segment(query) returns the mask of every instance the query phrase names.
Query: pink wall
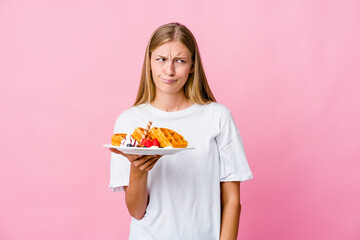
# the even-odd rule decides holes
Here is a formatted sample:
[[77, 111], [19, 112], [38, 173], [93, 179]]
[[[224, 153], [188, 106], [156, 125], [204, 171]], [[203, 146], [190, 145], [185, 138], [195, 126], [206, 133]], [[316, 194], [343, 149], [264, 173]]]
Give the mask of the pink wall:
[[209, 81], [218, 100], [230, 108], [240, 128], [249, 162], [254, 174], [254, 179], [242, 185], [242, 200], [243, 208], [239, 238], [261, 240], [266, 239], [297, 240], [310, 239], [345, 240], [360, 239], [360, 173], [360, 46], [360, 1], [281, 0], [271, 1], [232, 1], [226, 5], [213, 1], [127, 1], [47, 1], [43, 0], [19, 1], [1, 0], [0, 5], [0, 147], [0, 239], [54, 239], [127, 239], [129, 219], [122, 193], [113, 193], [108, 189], [110, 153], [101, 145], [109, 142], [117, 115], [134, 101], [146, 43], [152, 31], [159, 25], [173, 21], [178, 21], [188, 26], [197, 37]]

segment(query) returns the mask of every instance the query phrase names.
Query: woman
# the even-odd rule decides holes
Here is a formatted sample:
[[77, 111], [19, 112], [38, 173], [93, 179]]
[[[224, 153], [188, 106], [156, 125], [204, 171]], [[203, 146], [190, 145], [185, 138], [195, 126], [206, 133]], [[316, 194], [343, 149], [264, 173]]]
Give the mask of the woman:
[[123, 112], [116, 121], [114, 133], [131, 132], [137, 127], [145, 127], [148, 121], [152, 121], [154, 126], [172, 129], [184, 136], [193, 150], [179, 152], [175, 155], [157, 156], [147, 156], [129, 155], [112, 148], [110, 188], [116, 191], [125, 190], [125, 201], [130, 214], [133, 218], [130, 227], [130, 239], [232, 239], [237, 239], [240, 210], [240, 182], [251, 179], [252, 175], [247, 162], [239, 132], [228, 109], [216, 101], [208, 85], [195, 38], [185, 26], [178, 23], [171, 23], [159, 27], [152, 35], [146, 50], [139, 90], [133, 107]]

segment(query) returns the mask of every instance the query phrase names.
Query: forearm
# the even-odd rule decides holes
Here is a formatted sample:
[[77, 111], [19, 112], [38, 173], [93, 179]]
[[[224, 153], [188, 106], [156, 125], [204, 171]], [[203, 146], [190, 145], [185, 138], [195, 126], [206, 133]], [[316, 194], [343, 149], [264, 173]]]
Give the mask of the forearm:
[[137, 169], [131, 164], [130, 172], [129, 185], [126, 189], [126, 194], [125, 199], [128, 210], [131, 216], [139, 220], [144, 216], [148, 202], [148, 196], [147, 183], [148, 173]]
[[240, 182], [221, 182], [221, 201], [222, 215], [221, 219], [220, 240], [236, 240], [238, 232], [239, 221], [241, 209], [240, 200]]
[[239, 222], [241, 209], [241, 206], [239, 202], [234, 201], [232, 202], [223, 203], [222, 210], [221, 227], [220, 240], [236, 240], [237, 238]]

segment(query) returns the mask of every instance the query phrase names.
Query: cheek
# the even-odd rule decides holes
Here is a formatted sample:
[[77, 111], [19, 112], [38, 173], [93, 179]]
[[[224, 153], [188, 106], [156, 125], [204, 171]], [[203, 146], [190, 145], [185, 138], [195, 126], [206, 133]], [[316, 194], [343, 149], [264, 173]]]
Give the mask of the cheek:
[[186, 68], [185, 68], [181, 70], [181, 73], [182, 77], [187, 79], [189, 77], [190, 73], [190, 69]]
[[162, 67], [154, 65], [154, 67], [152, 69], [152, 74], [155, 75], [160, 75], [162, 72]]

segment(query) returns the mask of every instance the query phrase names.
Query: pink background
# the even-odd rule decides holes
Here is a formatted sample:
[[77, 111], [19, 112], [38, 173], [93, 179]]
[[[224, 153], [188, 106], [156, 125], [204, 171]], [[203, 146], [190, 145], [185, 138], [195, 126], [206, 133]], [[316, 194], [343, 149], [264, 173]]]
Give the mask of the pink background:
[[282, 0], [266, 1], [255, 0], [233, 1], [224, 4], [219, 1], [92, 1], [82, 0], [52, 1], [42, 0], [21, 1], [1, 0], [0, 5], [0, 134], [0, 239], [54, 239], [127, 239], [130, 219], [125, 206], [123, 193], [114, 193], [108, 188], [110, 152], [101, 145], [110, 141], [115, 120], [118, 114], [133, 103], [138, 85], [145, 48], [151, 33], [159, 25], [174, 21], [182, 22], [191, 29], [198, 41], [208, 79], [217, 100], [230, 108], [240, 129], [248, 159], [255, 178], [241, 185], [243, 209], [238, 239], [262, 239], [295, 240], [311, 239], [344, 240], [360, 239], [360, 123], [360, 5], [359, 1]]

